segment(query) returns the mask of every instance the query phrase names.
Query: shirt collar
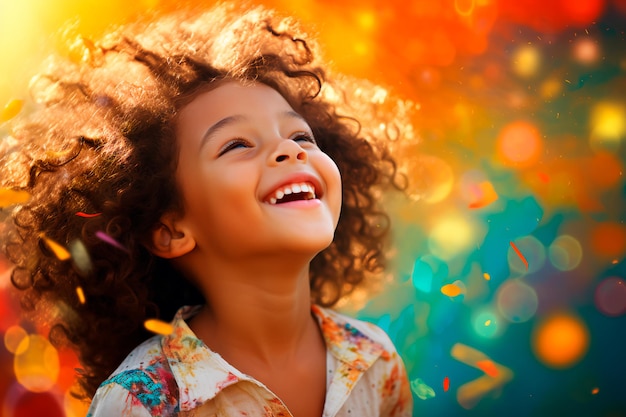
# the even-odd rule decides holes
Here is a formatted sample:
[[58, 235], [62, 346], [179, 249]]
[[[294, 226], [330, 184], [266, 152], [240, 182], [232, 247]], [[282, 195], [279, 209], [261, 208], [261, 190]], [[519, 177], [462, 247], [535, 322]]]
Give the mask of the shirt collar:
[[[236, 369], [215, 352], [211, 351], [191, 330], [185, 320], [198, 313], [199, 307], [183, 307], [177, 313], [172, 323], [174, 331], [162, 339], [162, 349], [180, 389], [179, 410], [188, 411], [213, 398], [221, 391], [227, 387], [241, 381], [248, 381], [267, 389], [264, 385]], [[313, 305], [312, 312], [318, 321], [329, 353], [342, 363], [351, 372], [336, 376], [347, 379], [345, 386], [351, 387], [362, 374], [382, 355], [386, 352], [382, 345], [373, 340], [351, 324], [342, 316], [332, 311]]]

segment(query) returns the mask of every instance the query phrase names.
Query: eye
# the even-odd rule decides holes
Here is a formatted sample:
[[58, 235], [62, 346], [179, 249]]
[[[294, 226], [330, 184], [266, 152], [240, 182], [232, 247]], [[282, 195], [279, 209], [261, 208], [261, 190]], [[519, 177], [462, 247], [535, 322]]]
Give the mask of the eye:
[[252, 146], [249, 142], [244, 139], [240, 138], [236, 138], [229, 141], [221, 148], [218, 154], [218, 157], [232, 150], [239, 148], [247, 148]]
[[292, 140], [293, 140], [297, 142], [304, 141], [316, 145], [317, 143], [313, 135], [307, 132], [298, 132], [293, 135], [292, 136]]

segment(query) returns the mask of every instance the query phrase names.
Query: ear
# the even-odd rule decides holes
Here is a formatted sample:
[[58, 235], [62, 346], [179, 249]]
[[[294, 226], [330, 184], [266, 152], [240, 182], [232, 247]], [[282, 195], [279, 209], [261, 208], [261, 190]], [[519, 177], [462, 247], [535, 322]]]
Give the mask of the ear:
[[195, 240], [189, 230], [177, 221], [177, 217], [173, 214], [166, 214], [161, 218], [161, 222], [152, 233], [151, 240], [150, 251], [157, 256], [168, 259], [178, 258], [192, 251], [196, 246]]

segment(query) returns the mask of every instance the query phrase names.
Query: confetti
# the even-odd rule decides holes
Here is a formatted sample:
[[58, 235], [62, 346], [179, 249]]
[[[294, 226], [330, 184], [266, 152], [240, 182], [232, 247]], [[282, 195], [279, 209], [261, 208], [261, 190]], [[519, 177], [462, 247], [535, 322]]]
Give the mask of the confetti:
[[117, 241], [110, 236], [105, 233], [101, 231], [97, 231], [95, 234], [99, 239], [117, 248], [126, 252], [127, 252], [127, 249]]
[[69, 251], [64, 247], [60, 244], [49, 238], [43, 235], [40, 236], [44, 241], [47, 246], [55, 255], [58, 259], [62, 261], [70, 259], [71, 255]]
[[91, 260], [88, 252], [83, 243], [78, 238], [69, 244], [69, 249], [74, 265], [82, 275], [87, 275], [91, 272], [92, 266]]
[[[513, 378], [513, 374], [510, 369], [493, 361], [483, 353], [466, 345], [457, 342], [452, 348], [450, 353], [453, 358], [469, 366], [479, 369], [486, 373], [476, 379], [466, 383], [460, 386], [457, 391], [457, 401], [464, 409], [472, 409], [481, 399], [489, 394], [502, 388], [502, 386]], [[493, 375], [489, 375], [487, 371]]]
[[498, 371], [494, 363], [490, 360], [481, 360], [476, 363], [476, 367], [483, 371], [487, 376], [494, 377], [494, 378], [498, 376]]
[[443, 386], [444, 392], [447, 392], [449, 389], [450, 384], [449, 377], [446, 376], [443, 381]]
[[485, 322], [485, 326], [487, 326], [491, 325], [491, 320], [486, 320]]
[[545, 173], [543, 172], [539, 172], [538, 175], [539, 179], [544, 183], [548, 183], [550, 181], [550, 177]]
[[0, 113], [0, 122], [5, 122], [11, 119], [17, 115], [22, 109], [24, 102], [20, 99], [11, 99], [5, 106]]
[[591, 390], [592, 395], [595, 395], [599, 393], [599, 389], [600, 388], [596, 387], [592, 389], [592, 392]]
[[483, 276], [485, 280], [489, 281], [491, 279], [490, 274], [486, 273], [484, 273]]
[[457, 285], [453, 283], [454, 284], [449, 284], [445, 285], [441, 288], [441, 292], [445, 295], [446, 295], [450, 297], [455, 297], [463, 293], [463, 290]]
[[510, 244], [513, 249], [522, 261], [524, 264], [527, 270], [528, 270], [529, 267], [527, 259], [524, 256], [515, 244], [514, 242], [510, 241]]
[[422, 380], [419, 378], [411, 381], [410, 384], [411, 389], [418, 398], [425, 400], [432, 398], [436, 396], [435, 391]]
[[498, 199], [498, 195], [490, 181], [483, 181], [477, 185], [474, 190], [477, 199], [469, 204], [468, 207], [473, 209], [480, 208], [484, 207], [494, 202]]
[[82, 287], [78, 286], [77, 288], [76, 286], [76, 293], [79, 300], [80, 304], [85, 304], [86, 300]]
[[91, 218], [100, 216], [103, 213], [87, 213], [80, 211], [76, 213], [76, 217], [77, 216], [85, 218]]
[[18, 204], [27, 202], [30, 198], [30, 194], [25, 191], [18, 191], [7, 188], [2, 188], [4, 189], [0, 189], [0, 208], [6, 207], [14, 204]]
[[167, 335], [172, 334], [174, 330], [171, 324], [158, 319], [149, 319], [144, 322], [144, 326], [147, 330], [157, 334], [163, 335]]

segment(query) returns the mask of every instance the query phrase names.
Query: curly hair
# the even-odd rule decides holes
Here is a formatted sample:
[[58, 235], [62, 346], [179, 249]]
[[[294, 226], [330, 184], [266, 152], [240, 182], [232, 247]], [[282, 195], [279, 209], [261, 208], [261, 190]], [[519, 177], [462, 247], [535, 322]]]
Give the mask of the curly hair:
[[[182, 210], [181, 196], [175, 181], [178, 150], [173, 128], [177, 111], [207, 85], [223, 80], [254, 81], [274, 87], [311, 126], [321, 149], [335, 161], [342, 176], [343, 204], [333, 243], [314, 258], [309, 269], [313, 302], [330, 307], [369, 276], [383, 271], [388, 219], [378, 204], [380, 189], [398, 185], [396, 167], [384, 140], [373, 139], [371, 132], [355, 119], [340, 115], [337, 107], [345, 90], [339, 78], [333, 80], [323, 71], [315, 42], [305, 39], [296, 23], [261, 7], [242, 10], [232, 5], [221, 5], [200, 13], [181, 11], [154, 20], [124, 25], [95, 43], [84, 38], [69, 57], [51, 56], [43, 72], [30, 83], [34, 109], [12, 122], [11, 133], [0, 143], [3, 172], [0, 187], [29, 192], [29, 201], [13, 206], [4, 228], [3, 251], [14, 266], [10, 280], [20, 291], [23, 309], [35, 312], [53, 306], [53, 325], [49, 338], [56, 343], [68, 343], [76, 349], [83, 367], [78, 378], [85, 395], [92, 397], [98, 386], [136, 345], [151, 336], [142, 325], [147, 318], [171, 319], [179, 306], [202, 303], [202, 296], [167, 260], [154, 256], [145, 245], [163, 213]], [[71, 257], [62, 261], [49, 242], [56, 242], [69, 249]], [[84, 300], [77, 296], [77, 287], [83, 290]]]

